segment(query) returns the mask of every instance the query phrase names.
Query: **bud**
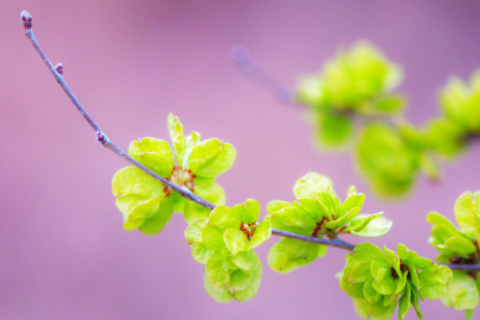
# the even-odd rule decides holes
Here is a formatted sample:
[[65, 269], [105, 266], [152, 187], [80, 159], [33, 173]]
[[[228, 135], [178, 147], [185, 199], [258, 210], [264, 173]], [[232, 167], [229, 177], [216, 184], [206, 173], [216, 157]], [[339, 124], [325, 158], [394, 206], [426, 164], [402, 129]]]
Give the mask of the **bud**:
[[97, 131], [96, 134], [97, 141], [101, 142], [102, 143], [106, 141], [106, 137], [104, 133], [100, 131]]
[[32, 18], [30, 14], [26, 11], [22, 11], [21, 14], [21, 23], [24, 25], [25, 29], [26, 30], [27, 30], [31, 29], [32, 25]]
[[63, 75], [63, 67], [61, 63], [59, 63], [54, 67], [57, 72], [61, 75]]

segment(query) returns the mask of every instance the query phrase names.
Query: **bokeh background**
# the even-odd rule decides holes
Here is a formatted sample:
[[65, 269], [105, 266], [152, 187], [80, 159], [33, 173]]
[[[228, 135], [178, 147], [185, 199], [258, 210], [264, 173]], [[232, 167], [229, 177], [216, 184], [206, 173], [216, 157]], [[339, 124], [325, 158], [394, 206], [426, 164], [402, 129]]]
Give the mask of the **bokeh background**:
[[[226, 190], [230, 206], [253, 197], [265, 205], [272, 199], [293, 200], [292, 187], [296, 179], [311, 170], [331, 176], [340, 195], [353, 183], [367, 194], [366, 212], [384, 211], [395, 222], [392, 231], [374, 243], [393, 246], [401, 242], [432, 259], [437, 253], [427, 245], [429, 229], [424, 217], [429, 210], [437, 210], [452, 218], [454, 201], [463, 191], [480, 189], [479, 169], [480, 145], [454, 164], [445, 167], [445, 177], [438, 186], [421, 179], [410, 198], [389, 204], [375, 197], [355, 171], [350, 154], [321, 154], [312, 146], [311, 129], [304, 123], [302, 109], [280, 103], [273, 95], [249, 81], [229, 62], [228, 49], [238, 42], [249, 47], [253, 58], [275, 77], [291, 86], [300, 74], [317, 70], [338, 45], [348, 45], [360, 38], [368, 39], [383, 49], [387, 56], [405, 67], [407, 78], [401, 89], [410, 95], [409, 118], [417, 124], [438, 113], [437, 92], [451, 73], [466, 77], [480, 64], [480, 1], [316, 1], [297, 1], [91, 0], [0, 0], [0, 146], [0, 319], [357, 319], [350, 298], [339, 289], [334, 274], [343, 268], [345, 252], [331, 248], [327, 257], [288, 275], [279, 275], [266, 266], [267, 249], [278, 240], [274, 237], [257, 252], [265, 264], [261, 288], [253, 301], [218, 305], [203, 289], [203, 266], [193, 261], [183, 235], [186, 224], [177, 214], [160, 235], [153, 237], [122, 230], [122, 219], [111, 193], [111, 177], [127, 163], [95, 142], [93, 132], [62, 92], [22, 32], [18, 13], [26, 9], [33, 15], [35, 34], [53, 63], [63, 62], [67, 83], [110, 137], [125, 149], [131, 140], [144, 136], [167, 138], [166, 117], [170, 111], [179, 116], [187, 131], [198, 130], [205, 137], [218, 137], [234, 144], [239, 154], [233, 170], [218, 179]], [[463, 315], [441, 306], [440, 301], [421, 303], [426, 319], [459, 319]], [[415, 319], [411, 311], [406, 319]]]

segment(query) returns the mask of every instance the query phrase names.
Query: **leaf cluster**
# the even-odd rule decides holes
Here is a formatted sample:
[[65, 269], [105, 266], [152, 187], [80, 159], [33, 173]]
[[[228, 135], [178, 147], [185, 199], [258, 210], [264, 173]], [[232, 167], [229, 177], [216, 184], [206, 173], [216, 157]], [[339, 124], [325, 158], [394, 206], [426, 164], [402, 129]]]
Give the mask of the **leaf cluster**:
[[[384, 235], [392, 225], [391, 221], [381, 217], [382, 213], [372, 215], [360, 214], [366, 195], [357, 192], [353, 186], [348, 189], [346, 200], [342, 203], [334, 191], [332, 181], [327, 177], [314, 173], [308, 173], [297, 181], [293, 190], [297, 200], [293, 202], [273, 201], [269, 203], [267, 209], [268, 215], [267, 219], [274, 228], [294, 233], [313, 237], [335, 239], [339, 234], [346, 233], [362, 237], [378, 237]], [[281, 273], [287, 273], [295, 269], [313, 262], [317, 257], [323, 257], [326, 253], [328, 246], [300, 241], [295, 239], [283, 238], [269, 251], [268, 262], [272, 269]]]
[[219, 206], [215, 208], [207, 218], [198, 220], [191, 224], [185, 231], [185, 237], [192, 250], [192, 256], [198, 262], [206, 265], [204, 277], [205, 288], [209, 295], [217, 301], [223, 303], [227, 303], [234, 299], [238, 301], [245, 301], [254, 297], [259, 289], [262, 272], [262, 266], [260, 260], [253, 250], [271, 237], [271, 228], [269, 222], [265, 221], [257, 222], [260, 211], [260, 204], [255, 200], [248, 199], [244, 204], [240, 204], [233, 207]]
[[[173, 147], [166, 141], [149, 137], [134, 141], [130, 145], [128, 152], [136, 160], [153, 172], [170, 181], [217, 205], [225, 204], [225, 194], [223, 188], [215, 182], [216, 177], [222, 174], [231, 168], [236, 158], [236, 150], [231, 144], [225, 143], [215, 138], [202, 141], [199, 132], [193, 132], [187, 136], [183, 133], [183, 127], [178, 118], [170, 114], [168, 118], [168, 128]], [[123, 225], [125, 230], [133, 230], [137, 228], [142, 232], [148, 235], [154, 235], [159, 233], [172, 216], [173, 212], [183, 213], [187, 222], [191, 223], [199, 219], [207, 217], [210, 210], [185, 199], [175, 191], [163, 186], [160, 182], [156, 180], [136, 167], [131, 166], [119, 170], [112, 179], [112, 194], [117, 198], [116, 203], [117, 207], [123, 214]]]
[[[454, 209], [456, 221], [461, 228], [457, 228], [452, 222], [442, 215], [433, 211], [427, 215], [427, 221], [432, 225], [431, 236], [429, 243], [437, 249], [440, 253], [436, 260], [443, 263], [449, 263], [463, 265], [475, 264], [480, 263], [480, 251], [478, 245], [478, 241], [480, 238], [480, 190], [475, 193], [465, 192], [456, 201]], [[449, 285], [447, 293], [441, 298], [446, 307], [453, 307], [457, 310], [464, 310], [467, 319], [473, 318], [473, 310], [478, 306], [480, 295], [480, 280], [477, 272], [454, 271], [452, 281]]]
[[418, 317], [423, 318], [419, 308], [419, 301], [425, 298], [433, 300], [440, 298], [446, 292], [448, 283], [452, 278], [452, 272], [448, 267], [435, 265], [430, 259], [421, 257], [414, 251], [401, 244], [397, 245], [397, 252], [388, 249], [384, 246], [383, 250], [370, 243], [363, 243], [355, 247], [352, 254], [347, 255], [347, 263], [340, 276], [340, 288], [352, 297], [357, 314], [362, 318], [368, 318], [374, 320], [385, 320], [390, 319], [398, 306], [398, 319], [404, 319], [407, 313], [413, 306]]

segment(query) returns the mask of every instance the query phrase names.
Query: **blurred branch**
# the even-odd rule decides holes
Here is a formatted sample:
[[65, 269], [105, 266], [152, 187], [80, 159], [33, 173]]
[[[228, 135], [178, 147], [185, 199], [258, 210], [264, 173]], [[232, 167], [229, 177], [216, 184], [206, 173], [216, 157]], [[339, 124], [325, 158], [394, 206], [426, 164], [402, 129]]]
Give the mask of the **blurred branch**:
[[252, 60], [246, 47], [239, 45], [232, 47], [230, 55], [235, 64], [242, 72], [259, 85], [271, 92], [279, 99], [284, 102], [299, 106], [301, 106], [295, 103], [294, 94], [291, 88], [280, 82], [275, 79], [258, 67], [254, 60]]
[[[78, 110], [89, 124], [95, 131], [97, 141], [107, 148], [147, 174], [178, 193], [185, 198], [198, 204], [210, 209], [215, 209], [215, 205], [201, 198], [194, 194], [189, 190], [181, 187], [165, 179], [151, 171], [130, 156], [109, 139], [83, 107], [70, 89], [63, 77], [63, 67], [60, 63], [54, 67], [41, 48], [32, 31], [32, 16], [24, 10], [21, 14], [21, 21], [25, 29], [25, 34], [32, 44], [56, 80]], [[237, 62], [244, 70], [248, 70], [257, 80], [262, 82], [264, 86], [274, 89], [279, 97], [285, 101], [291, 102], [291, 92], [282, 85], [278, 83], [259, 70], [253, 62], [249, 58], [245, 50], [240, 55], [237, 47], [236, 56]], [[355, 245], [346, 242], [338, 238], [332, 239], [323, 239], [315, 237], [306, 236], [272, 228], [272, 234], [283, 237], [295, 239], [301, 241], [326, 245], [351, 251], [355, 248]], [[475, 271], [480, 270], [480, 264], [466, 265], [443, 264], [454, 270]]]

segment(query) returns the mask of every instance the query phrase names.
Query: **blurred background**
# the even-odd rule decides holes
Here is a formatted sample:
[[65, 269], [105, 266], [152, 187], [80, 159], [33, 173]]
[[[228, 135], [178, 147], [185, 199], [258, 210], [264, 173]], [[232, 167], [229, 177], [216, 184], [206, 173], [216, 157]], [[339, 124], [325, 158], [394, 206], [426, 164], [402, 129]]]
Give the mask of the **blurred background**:
[[[389, 58], [405, 67], [406, 80], [400, 89], [410, 95], [409, 119], [417, 124], [438, 113], [437, 92], [451, 73], [465, 78], [480, 65], [480, 1], [301, 1], [92, 0], [0, 0], [0, 6], [0, 214], [0, 319], [357, 319], [351, 299], [339, 289], [334, 274], [343, 268], [345, 252], [330, 248], [327, 257], [285, 276], [271, 271], [265, 263], [269, 247], [279, 240], [274, 237], [257, 251], [264, 264], [263, 282], [256, 297], [249, 302], [218, 305], [203, 289], [203, 266], [193, 260], [183, 235], [186, 225], [182, 216], [176, 215], [161, 234], [150, 238], [137, 231], [129, 232], [122, 229], [122, 216], [111, 193], [111, 177], [127, 163], [97, 143], [93, 132], [53, 79], [23, 33], [18, 14], [27, 9], [33, 16], [35, 34], [54, 65], [62, 61], [68, 84], [109, 137], [126, 150], [130, 141], [147, 135], [167, 139], [166, 117], [169, 111], [179, 116], [187, 132], [198, 130], [205, 137], [218, 137], [235, 145], [239, 154], [233, 169], [218, 179], [227, 191], [227, 202], [230, 206], [250, 198], [258, 199], [264, 207], [271, 199], [293, 200], [293, 182], [310, 170], [332, 177], [337, 193], [343, 195], [351, 183], [367, 194], [366, 212], [384, 211], [395, 222], [389, 234], [373, 242], [393, 247], [400, 242], [433, 259], [437, 252], [428, 245], [429, 229], [424, 216], [433, 209], [453, 218], [454, 201], [463, 191], [480, 189], [480, 145], [454, 164], [446, 167], [441, 184], [433, 185], [422, 179], [409, 198], [387, 203], [375, 197], [355, 171], [349, 154], [321, 154], [312, 146], [312, 130], [304, 123], [302, 109], [280, 103], [274, 96], [246, 79], [232, 64], [228, 56], [230, 46], [241, 43], [249, 47], [252, 57], [276, 78], [290, 85], [302, 74], [318, 70], [325, 59], [333, 55], [335, 48], [365, 37], [383, 50]], [[462, 313], [442, 307], [440, 301], [426, 301], [420, 305], [426, 319], [461, 319]], [[411, 310], [406, 319], [417, 318]]]

